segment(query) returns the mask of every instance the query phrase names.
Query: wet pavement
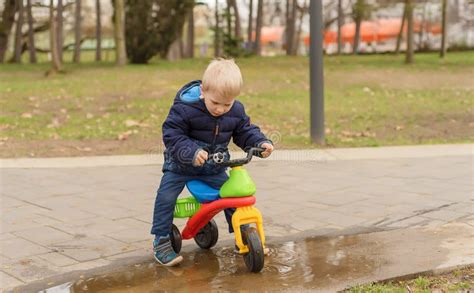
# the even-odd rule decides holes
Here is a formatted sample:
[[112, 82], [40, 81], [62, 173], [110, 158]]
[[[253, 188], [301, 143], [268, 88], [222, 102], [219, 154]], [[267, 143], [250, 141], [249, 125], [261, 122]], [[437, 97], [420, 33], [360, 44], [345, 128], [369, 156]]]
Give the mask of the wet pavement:
[[[305, 238], [328, 235], [336, 236], [366, 232], [404, 230], [409, 228], [424, 229], [438, 228], [450, 223], [459, 223], [474, 228], [473, 192], [473, 145], [408, 147], [334, 150], [336, 157], [318, 157], [320, 150], [284, 151], [280, 159], [258, 160], [248, 165], [249, 172], [257, 185], [257, 207], [262, 212], [267, 239], [275, 254], [270, 256], [260, 278], [270, 280], [268, 286], [283, 284], [274, 280], [292, 276], [302, 261], [275, 257], [294, 241], [297, 253], [305, 254]], [[0, 290], [33, 285], [43, 288], [95, 275], [103, 275], [115, 270], [128, 270], [130, 265], [152, 261], [150, 226], [155, 192], [161, 176], [160, 164], [143, 165], [143, 157], [138, 161], [118, 166], [105, 164], [102, 157], [97, 163], [95, 158], [55, 159], [40, 159], [43, 165], [37, 166], [25, 158], [18, 167], [16, 160], [7, 168], [1, 159], [0, 222]], [[220, 258], [219, 249], [226, 255], [226, 247], [233, 247], [232, 235], [225, 233], [226, 225], [223, 215], [218, 215], [216, 220], [220, 233], [218, 245], [213, 251], [220, 265], [218, 273], [203, 279], [230, 286], [234, 285], [224, 273], [233, 268], [238, 276], [245, 271], [241, 256], [230, 263], [231, 258]], [[291, 282], [311, 287], [322, 277], [313, 271], [313, 277]], [[187, 261], [193, 258], [196, 246], [191, 240], [183, 243]], [[457, 266], [470, 254], [462, 251], [448, 263]], [[412, 241], [407, 239], [397, 244], [402, 247], [409, 247]], [[180, 229], [184, 226], [185, 221], [181, 220], [175, 222]], [[278, 263], [292, 263], [287, 266], [271, 266]], [[320, 246], [310, 254], [317, 257]], [[439, 234], [437, 242], [443, 240], [443, 234]], [[399, 273], [411, 271], [410, 266]], [[373, 272], [367, 275], [378, 277]], [[85, 166], [77, 163], [86, 161]]]
[[355, 235], [328, 237], [314, 237], [293, 241], [269, 244], [270, 252], [266, 259], [265, 267], [261, 273], [248, 273], [241, 256], [235, 254], [231, 247], [218, 247], [208, 251], [192, 248], [183, 253], [184, 261], [181, 265], [171, 268], [165, 268], [152, 263], [148, 263], [132, 266], [122, 272], [85, 279], [72, 283], [60, 285], [66, 288], [60, 292], [107, 292], [111, 293], [126, 292], [174, 292], [178, 291], [191, 292], [230, 291], [258, 292], [279, 290], [286, 291], [299, 291], [306, 290], [326, 292], [340, 290], [362, 283], [391, 278], [412, 273], [431, 270], [435, 268], [441, 269], [458, 257], [451, 254], [453, 250], [465, 254], [464, 264], [471, 264], [474, 259], [471, 242], [474, 229], [467, 224], [449, 224], [435, 229], [417, 228]]

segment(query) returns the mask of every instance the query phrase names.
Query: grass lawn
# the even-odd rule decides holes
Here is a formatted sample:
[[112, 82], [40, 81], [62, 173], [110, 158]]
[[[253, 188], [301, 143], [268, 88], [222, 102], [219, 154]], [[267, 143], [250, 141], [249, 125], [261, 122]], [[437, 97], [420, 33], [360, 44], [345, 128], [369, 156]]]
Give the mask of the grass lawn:
[[[177, 89], [190, 80], [200, 79], [209, 59], [184, 60], [175, 62], [155, 61], [148, 65], [130, 65], [120, 68], [109, 62], [96, 63], [88, 61], [93, 52], [83, 54], [83, 64], [65, 64], [65, 73], [47, 77], [43, 74], [51, 67], [48, 63], [15, 65], [11, 64], [0, 65], [0, 157], [53, 156], [148, 153], [161, 151], [161, 125], [167, 114]], [[474, 141], [474, 118], [473, 114], [474, 92], [474, 54], [470, 52], [449, 53], [444, 61], [435, 54], [416, 54], [414, 65], [403, 65], [403, 56], [384, 55], [362, 56], [325, 56], [325, 110], [327, 147], [351, 147], [443, 143], [465, 143]], [[312, 148], [309, 137], [309, 74], [307, 57], [254, 57], [236, 60], [244, 75], [244, 88], [240, 97], [253, 121], [276, 142], [277, 148]]]
[[442, 292], [471, 292], [474, 287], [474, 268], [469, 268], [463, 269], [440, 275], [430, 276], [419, 276], [416, 278], [400, 281], [394, 281], [378, 283], [373, 283], [364, 285], [356, 286], [345, 291], [348, 293], [412, 293], [410, 292], [419, 293]]

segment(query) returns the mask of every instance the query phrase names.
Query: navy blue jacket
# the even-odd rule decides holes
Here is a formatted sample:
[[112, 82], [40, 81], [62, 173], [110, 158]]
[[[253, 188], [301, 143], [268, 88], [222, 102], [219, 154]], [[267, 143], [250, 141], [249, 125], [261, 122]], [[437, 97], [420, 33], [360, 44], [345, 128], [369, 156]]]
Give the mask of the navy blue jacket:
[[212, 116], [208, 111], [203, 100], [200, 98], [201, 94], [200, 90], [201, 80], [195, 80], [182, 87], [176, 95], [174, 102], [166, 119], [162, 126], [163, 140], [166, 148], [164, 152], [165, 161], [163, 167], [163, 171], [170, 171], [184, 175], [208, 175], [217, 174], [225, 170], [225, 168], [216, 166], [211, 159], [202, 166], [195, 168], [192, 164], [198, 152], [204, 150], [211, 154], [217, 152], [224, 152], [229, 159], [228, 145], [232, 137], [234, 143], [245, 151], [248, 147], [259, 146], [265, 142], [271, 143], [264, 135], [257, 126], [250, 123], [250, 118], [246, 115], [243, 104], [236, 100], [229, 112], [217, 117]]

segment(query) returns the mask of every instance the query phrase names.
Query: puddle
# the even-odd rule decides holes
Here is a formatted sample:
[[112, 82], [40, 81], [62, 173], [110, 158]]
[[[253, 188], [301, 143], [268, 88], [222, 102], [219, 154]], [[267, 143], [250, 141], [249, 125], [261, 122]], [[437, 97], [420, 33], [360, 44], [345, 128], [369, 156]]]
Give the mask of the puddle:
[[290, 288], [294, 290], [298, 288], [305, 289], [332, 287], [348, 279], [355, 279], [368, 275], [380, 266], [375, 256], [382, 248], [377, 242], [366, 242], [361, 245], [359, 236], [340, 236], [335, 238], [312, 238], [297, 242], [287, 242], [277, 245], [269, 245], [270, 253], [265, 259], [265, 266], [261, 273], [255, 274], [248, 272], [241, 256], [234, 253], [232, 248], [219, 247], [208, 251], [197, 249], [190, 252], [182, 253], [184, 260], [178, 267], [170, 268], [164, 268], [153, 264], [136, 267], [125, 273], [108, 276], [76, 282], [73, 288], [73, 292], [138, 292], [181, 291], [198, 292], [214, 290], [234, 290], [246, 288], [255, 291]]
[[183, 254], [184, 260], [178, 267], [168, 268], [158, 266], [153, 262], [132, 266], [119, 272], [73, 282], [72, 286], [60, 292], [108, 292], [112, 293], [125, 292], [170, 292], [179, 291], [192, 292], [215, 291], [288, 291], [297, 292], [305, 290], [332, 292], [359, 284], [446, 267], [450, 263], [463, 264], [474, 263], [474, 257], [470, 245], [465, 245], [472, 242], [473, 228], [467, 225], [446, 225], [438, 229], [405, 229], [347, 236], [325, 237], [317, 237], [296, 241], [289, 241], [277, 244], [268, 243], [270, 253], [265, 258], [265, 265], [261, 273], [249, 273], [241, 256], [234, 253], [232, 247], [224, 247], [222, 243], [209, 251], [201, 250], [192, 244], [185, 246]]

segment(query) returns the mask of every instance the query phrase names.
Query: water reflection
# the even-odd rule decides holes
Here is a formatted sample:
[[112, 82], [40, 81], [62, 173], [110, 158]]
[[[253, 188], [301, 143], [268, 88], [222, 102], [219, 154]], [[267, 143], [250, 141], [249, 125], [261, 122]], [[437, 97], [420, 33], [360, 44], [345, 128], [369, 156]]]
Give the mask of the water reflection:
[[78, 282], [74, 286], [74, 292], [172, 292], [177, 290], [193, 292], [200, 291], [249, 289], [255, 291], [290, 288], [295, 289], [330, 288], [343, 280], [360, 278], [369, 274], [379, 266], [374, 257], [382, 248], [377, 242], [368, 242], [356, 235], [351, 236], [332, 238], [318, 237], [296, 242], [292, 241], [277, 245], [269, 245], [270, 250], [269, 254], [265, 259], [265, 266], [261, 273], [254, 274], [248, 272], [241, 256], [234, 254], [233, 248], [223, 247], [217, 247], [210, 251], [197, 250], [187, 253], [182, 253], [185, 260], [180, 266], [171, 268], [160, 267], [152, 263], [134, 268], [127, 272]]

